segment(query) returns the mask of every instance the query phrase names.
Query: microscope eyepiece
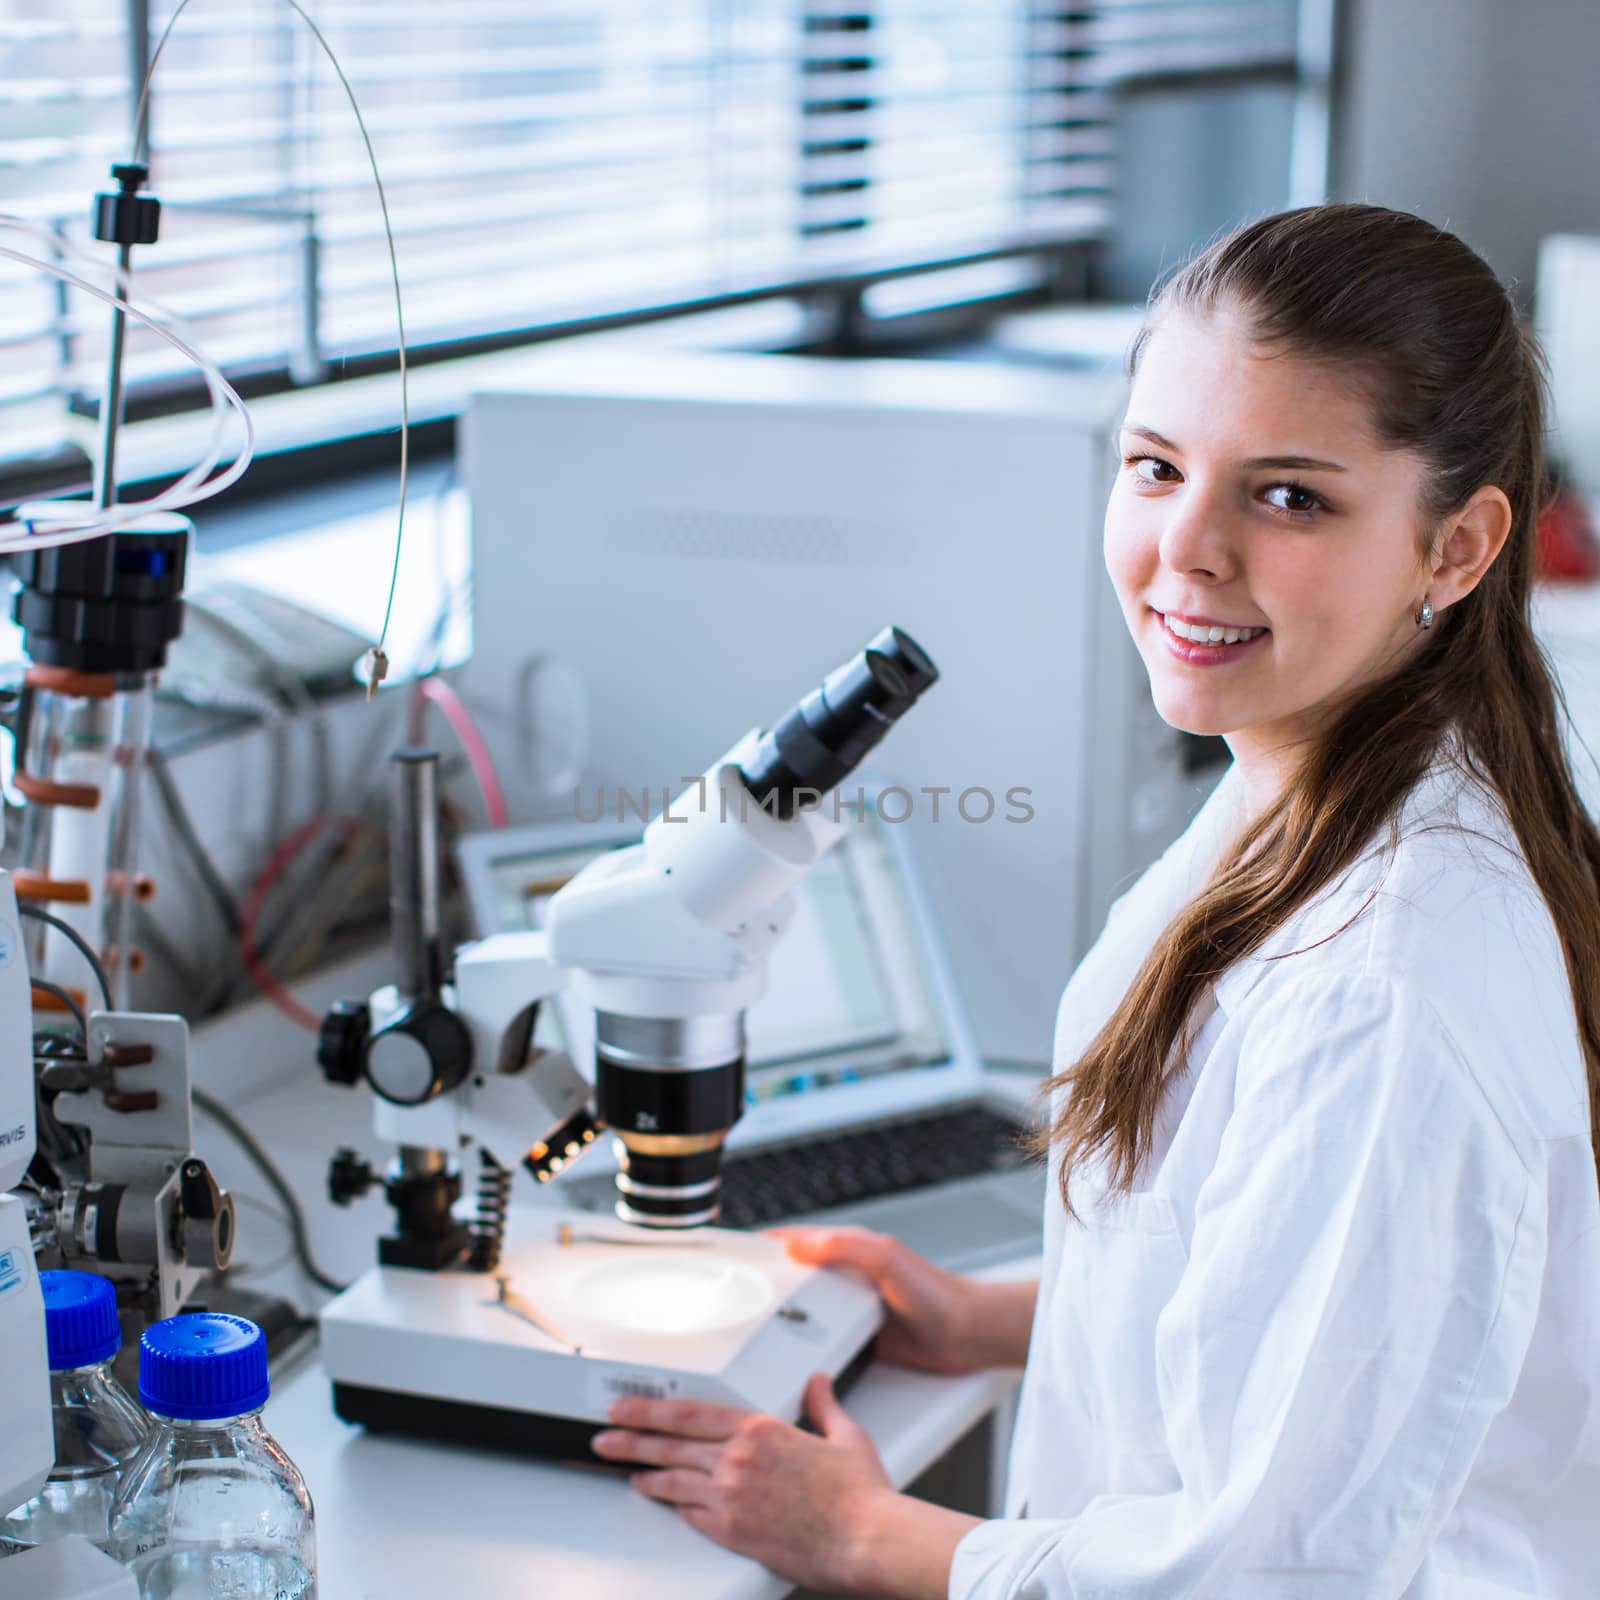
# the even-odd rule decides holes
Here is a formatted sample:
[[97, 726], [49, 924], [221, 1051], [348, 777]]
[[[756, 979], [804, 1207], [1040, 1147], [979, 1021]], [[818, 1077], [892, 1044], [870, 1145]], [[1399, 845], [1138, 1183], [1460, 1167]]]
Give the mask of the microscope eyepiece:
[[909, 684], [912, 698], [917, 698], [939, 678], [938, 670], [932, 660], [910, 635], [895, 627], [888, 627], [868, 646], [893, 662]]
[[746, 788], [755, 800], [785, 820], [794, 814], [800, 792], [827, 793], [843, 780], [938, 677], [936, 666], [915, 640], [898, 628], [888, 627], [875, 637], [860, 653], [839, 667], [760, 739], [756, 753], [743, 769]]

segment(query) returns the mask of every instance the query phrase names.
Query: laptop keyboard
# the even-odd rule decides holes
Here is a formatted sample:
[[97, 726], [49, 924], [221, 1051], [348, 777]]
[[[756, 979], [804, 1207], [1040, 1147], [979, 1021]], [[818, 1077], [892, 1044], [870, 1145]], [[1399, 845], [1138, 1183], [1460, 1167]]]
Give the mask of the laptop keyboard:
[[1016, 1168], [1029, 1161], [1019, 1142], [1026, 1132], [1022, 1125], [978, 1105], [894, 1120], [865, 1130], [763, 1147], [747, 1154], [730, 1155], [723, 1164], [722, 1226], [755, 1227], [831, 1207], [931, 1186], [954, 1179]]

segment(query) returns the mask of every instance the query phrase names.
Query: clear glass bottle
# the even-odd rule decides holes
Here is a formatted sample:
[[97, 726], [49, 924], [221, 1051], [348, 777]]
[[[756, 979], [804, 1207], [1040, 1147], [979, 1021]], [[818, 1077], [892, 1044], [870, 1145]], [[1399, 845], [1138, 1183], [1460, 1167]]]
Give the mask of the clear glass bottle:
[[147, 1329], [140, 1346], [140, 1399], [153, 1418], [152, 1432], [125, 1474], [111, 1517], [111, 1553], [133, 1571], [142, 1600], [312, 1600], [316, 1593], [313, 1506], [302, 1475], [261, 1423], [261, 1410], [269, 1395], [265, 1338], [254, 1322], [217, 1312], [172, 1317]]
[[59, 1270], [39, 1274], [45, 1303], [56, 1460], [39, 1495], [0, 1518], [0, 1555], [78, 1534], [104, 1549], [108, 1541], [108, 1515], [123, 1472], [146, 1438], [151, 1421], [111, 1374], [110, 1365], [121, 1344], [114, 1289], [110, 1281], [86, 1272]]

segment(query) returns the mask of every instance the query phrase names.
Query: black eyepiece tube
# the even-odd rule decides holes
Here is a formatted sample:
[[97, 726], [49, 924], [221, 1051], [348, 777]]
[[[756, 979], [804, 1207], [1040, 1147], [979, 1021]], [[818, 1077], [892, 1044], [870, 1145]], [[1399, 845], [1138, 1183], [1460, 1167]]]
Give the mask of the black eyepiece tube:
[[939, 676], [933, 661], [909, 635], [891, 625], [875, 637], [864, 650], [838, 668], [761, 738], [755, 756], [742, 768], [746, 787], [756, 802], [786, 820], [795, 814], [799, 792], [827, 793], [843, 780]]

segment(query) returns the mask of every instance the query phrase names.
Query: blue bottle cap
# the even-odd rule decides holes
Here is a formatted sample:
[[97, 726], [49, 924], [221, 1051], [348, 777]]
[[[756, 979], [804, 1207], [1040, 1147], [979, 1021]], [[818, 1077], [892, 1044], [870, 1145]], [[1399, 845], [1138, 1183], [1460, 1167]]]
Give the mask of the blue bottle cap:
[[104, 1362], [116, 1354], [122, 1344], [114, 1287], [108, 1279], [77, 1270], [47, 1270], [38, 1274], [46, 1311], [48, 1363], [55, 1372]]
[[260, 1327], [246, 1319], [222, 1313], [199, 1313], [172, 1317], [152, 1325], [141, 1337], [140, 1352], [139, 1398], [148, 1411], [165, 1417], [211, 1420], [240, 1415], [264, 1405], [270, 1393], [265, 1337]]

